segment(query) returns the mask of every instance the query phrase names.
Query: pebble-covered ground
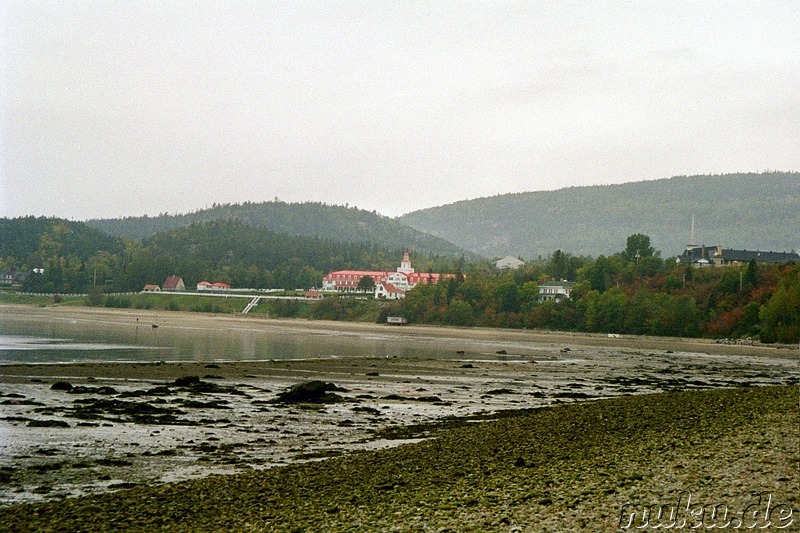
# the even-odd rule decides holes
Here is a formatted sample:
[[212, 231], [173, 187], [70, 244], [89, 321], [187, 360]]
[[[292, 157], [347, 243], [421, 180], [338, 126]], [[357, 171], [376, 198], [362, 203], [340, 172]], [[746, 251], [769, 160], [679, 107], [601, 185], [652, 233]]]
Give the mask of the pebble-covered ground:
[[[284, 361], [225, 362], [24, 364], [0, 365], [0, 505], [56, 499], [217, 474], [227, 474], [337, 456], [356, 450], [382, 448], [429, 436], [425, 428], [452, 417], [483, 419], [500, 411], [663, 391], [798, 383], [800, 374], [793, 359], [783, 357], [712, 355], [668, 350], [648, 351], [550, 343], [535, 345], [535, 355], [515, 353], [509, 344], [492, 360], [465, 343], [463, 353], [451, 352], [452, 359], [374, 358], [346, 358]], [[337, 386], [333, 403], [276, 402], [283, 390], [308, 380], [322, 380]]]
[[[230, 476], [216, 476], [159, 486], [138, 486], [118, 492], [37, 504], [17, 505], [0, 509], [0, 530], [9, 531], [375, 531], [611, 531], [642, 526], [669, 525], [669, 509], [677, 509], [672, 518], [675, 526], [712, 525], [785, 527], [782, 531], [797, 531], [800, 524], [800, 389], [796, 385], [675, 392], [628, 396], [506, 413], [493, 420], [452, 420], [426, 428], [432, 439], [382, 450], [355, 452], [339, 457]], [[644, 506], [663, 505], [664, 515], [643, 524]]]

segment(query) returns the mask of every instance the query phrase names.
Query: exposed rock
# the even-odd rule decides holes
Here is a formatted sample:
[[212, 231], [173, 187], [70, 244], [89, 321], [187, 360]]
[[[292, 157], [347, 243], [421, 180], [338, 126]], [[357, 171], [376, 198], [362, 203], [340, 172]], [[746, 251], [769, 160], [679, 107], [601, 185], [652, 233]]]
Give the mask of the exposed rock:
[[27, 425], [29, 427], [35, 427], [66, 428], [70, 427], [68, 423], [64, 421], [60, 420], [30, 420]]
[[178, 418], [177, 415], [183, 415], [187, 413], [177, 409], [157, 406], [144, 402], [125, 401], [116, 399], [100, 399], [91, 398], [75, 402], [79, 405], [75, 405], [70, 416], [86, 420], [105, 418], [109, 416], [120, 417], [119, 421], [126, 421], [145, 424], [154, 424], [187, 425], [194, 423]]
[[174, 380], [173, 385], [181, 387], [187, 387], [195, 385], [200, 383], [200, 378], [197, 376], [184, 376]]
[[344, 397], [329, 391], [346, 391], [346, 389], [341, 388], [332, 383], [316, 380], [314, 380], [293, 385], [287, 390], [278, 394], [273, 403], [288, 403], [292, 404], [301, 403], [335, 403], [345, 401]]
[[45, 404], [34, 400], [28, 399], [12, 398], [0, 402], [0, 405], [15, 405], [22, 406], [20, 405], [37, 406], [44, 406]]
[[88, 394], [111, 395], [116, 394], [119, 392], [112, 387], [108, 386], [95, 387], [81, 386], [72, 386], [72, 388], [66, 391], [72, 394]]
[[491, 395], [515, 394], [515, 391], [511, 389], [507, 388], [501, 388], [497, 389], [493, 389], [488, 391], [484, 394]]

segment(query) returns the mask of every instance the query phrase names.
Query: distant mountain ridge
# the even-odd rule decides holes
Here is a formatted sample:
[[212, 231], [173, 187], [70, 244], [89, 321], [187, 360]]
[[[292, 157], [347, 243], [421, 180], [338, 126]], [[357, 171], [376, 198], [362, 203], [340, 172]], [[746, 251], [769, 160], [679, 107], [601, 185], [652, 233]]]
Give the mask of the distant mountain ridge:
[[692, 215], [696, 218], [695, 243], [729, 248], [789, 251], [800, 249], [800, 172], [767, 172], [720, 175], [688, 176], [615, 185], [572, 187], [554, 191], [509, 194], [463, 201], [409, 213], [396, 219], [401, 223], [441, 238], [486, 257], [521, 256], [526, 259], [548, 256], [558, 249], [576, 255], [607, 255], [624, 249], [627, 236], [637, 233], [649, 234], [653, 245], [665, 257], [679, 255], [689, 241]]
[[277, 201], [268, 202], [218, 205], [188, 214], [132, 217], [88, 220], [84, 224], [113, 236], [141, 240], [160, 233], [188, 226], [196, 223], [218, 221], [236, 221], [288, 235], [321, 238], [339, 242], [364, 243], [374, 243], [392, 249], [411, 249], [419, 253], [430, 253], [455, 258], [465, 253], [469, 258], [472, 254], [440, 238], [403, 225], [392, 218], [352, 207], [327, 205], [319, 202], [289, 203]]

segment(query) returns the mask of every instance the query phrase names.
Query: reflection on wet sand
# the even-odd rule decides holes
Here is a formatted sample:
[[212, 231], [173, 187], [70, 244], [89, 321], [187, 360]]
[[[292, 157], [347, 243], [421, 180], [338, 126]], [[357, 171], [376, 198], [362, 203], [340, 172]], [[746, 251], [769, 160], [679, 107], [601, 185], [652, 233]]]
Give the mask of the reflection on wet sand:
[[[3, 405], [0, 436], [0, 502], [5, 503], [101, 491], [144, 483], [156, 483], [329, 457], [351, 450], [396, 445], [429, 435], [430, 428], [452, 416], [472, 416], [478, 422], [501, 410], [531, 408], [558, 403], [671, 390], [797, 383], [800, 378], [793, 352], [782, 350], [738, 352], [732, 346], [692, 352], [701, 344], [640, 340], [585, 338], [484, 331], [419, 329], [390, 330], [372, 325], [281, 323], [179, 315], [158, 317], [160, 328], [137, 328], [131, 314], [84, 315], [80, 312], [39, 316], [2, 314], [2, 334], [21, 335], [32, 321], [54, 338], [81, 343], [137, 344], [136, 351], [125, 353], [128, 363], [113, 362], [116, 350], [77, 350], [85, 360], [111, 353], [105, 362], [73, 362], [69, 364], [0, 364], [0, 401]], [[294, 384], [312, 380], [336, 384], [342, 402], [290, 405], [275, 403], [278, 394]], [[151, 347], [171, 348], [169, 357], [153, 356]], [[36, 357], [53, 357], [58, 351], [46, 350]]]

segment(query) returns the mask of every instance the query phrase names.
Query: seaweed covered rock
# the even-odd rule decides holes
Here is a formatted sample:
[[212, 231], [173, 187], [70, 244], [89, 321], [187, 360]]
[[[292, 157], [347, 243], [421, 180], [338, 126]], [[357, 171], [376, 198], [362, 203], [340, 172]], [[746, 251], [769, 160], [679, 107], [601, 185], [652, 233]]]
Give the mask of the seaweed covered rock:
[[293, 385], [289, 389], [278, 394], [273, 403], [293, 404], [302, 403], [336, 403], [345, 401], [345, 398], [330, 391], [346, 392], [346, 390], [331, 383], [318, 380], [314, 380]]
[[222, 386], [207, 381], [203, 381], [197, 376], [184, 376], [177, 379], [167, 386], [178, 387], [190, 393], [205, 393], [228, 394], [244, 396], [248, 396], [245, 392], [236, 388], [236, 386]]
[[174, 380], [173, 385], [181, 387], [188, 387], [198, 385], [200, 382], [200, 378], [197, 376], [184, 376], [178, 378]]

